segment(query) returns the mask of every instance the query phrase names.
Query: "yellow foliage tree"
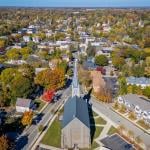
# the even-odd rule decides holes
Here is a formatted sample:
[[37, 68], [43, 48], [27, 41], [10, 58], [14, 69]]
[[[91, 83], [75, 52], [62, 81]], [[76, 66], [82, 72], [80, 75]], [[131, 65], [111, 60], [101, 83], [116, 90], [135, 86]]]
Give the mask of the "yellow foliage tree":
[[5, 46], [5, 41], [4, 40], [0, 40], [0, 48], [4, 48]]
[[63, 70], [59, 68], [57, 68], [53, 70], [49, 69], [42, 71], [39, 73], [37, 75], [35, 79], [35, 83], [40, 85], [49, 90], [56, 90], [64, 86], [65, 84], [65, 75]]
[[3, 136], [0, 136], [0, 150], [8, 150], [9, 148], [9, 142], [6, 136], [5, 135], [1, 135]]
[[31, 111], [26, 111], [28, 112], [24, 112], [21, 122], [24, 126], [29, 125], [32, 123], [33, 116], [33, 112]]

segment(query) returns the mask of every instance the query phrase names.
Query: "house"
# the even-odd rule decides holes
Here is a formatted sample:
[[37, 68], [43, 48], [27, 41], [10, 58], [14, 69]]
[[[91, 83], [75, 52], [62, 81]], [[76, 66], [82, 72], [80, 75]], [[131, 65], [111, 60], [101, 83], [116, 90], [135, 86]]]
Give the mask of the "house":
[[25, 42], [30, 42], [31, 40], [30, 36], [23, 36], [24, 43]]
[[39, 36], [35, 36], [33, 37], [32, 38], [33, 42], [38, 43], [40, 42], [40, 37]]
[[128, 142], [123, 138], [119, 135], [117, 134], [113, 134], [113, 135], [105, 137], [106, 138], [101, 139], [101, 143], [105, 146], [102, 146], [106, 148], [109, 150], [135, 150], [135, 149], [132, 144], [131, 144]]
[[131, 85], [142, 86], [140, 87], [144, 88], [148, 86], [150, 86], [150, 78], [143, 77], [139, 77], [139, 78], [131, 76], [131, 77], [126, 78], [127, 84], [127, 85]]
[[15, 65], [19, 65], [26, 64], [28, 63], [24, 60], [9, 60], [4, 63]]
[[150, 100], [149, 100], [144, 97], [134, 94], [126, 94], [128, 95], [119, 96], [118, 99], [117, 98], [119, 104], [124, 104], [129, 111], [131, 111], [135, 112], [135, 113], [137, 116], [137, 118], [142, 119], [143, 119], [148, 122], [150, 123]]
[[79, 85], [77, 77], [77, 66], [75, 61], [74, 73], [72, 85], [72, 97], [70, 97], [67, 101], [64, 106], [64, 111], [62, 123], [61, 138], [61, 147], [64, 148], [80, 148], [78, 149], [90, 148], [91, 144], [90, 125], [89, 114], [88, 110], [88, 106], [87, 102], [80, 97], [80, 92]]
[[32, 106], [32, 101], [29, 99], [17, 98], [16, 105], [16, 110], [17, 112], [21, 112], [30, 111]]

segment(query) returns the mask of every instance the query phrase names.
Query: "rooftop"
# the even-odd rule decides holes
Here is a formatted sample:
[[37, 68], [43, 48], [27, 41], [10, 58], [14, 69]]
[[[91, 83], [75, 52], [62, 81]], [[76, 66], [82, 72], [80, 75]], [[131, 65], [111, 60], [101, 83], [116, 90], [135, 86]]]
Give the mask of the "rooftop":
[[30, 99], [17, 98], [16, 106], [26, 107], [30, 107], [31, 101]]
[[124, 139], [117, 134], [113, 134], [112, 136], [107, 136], [107, 137], [102, 139], [101, 141], [105, 146], [106, 147], [112, 150], [135, 150], [131, 144], [129, 143]]
[[130, 84], [150, 84], [150, 78], [141, 77], [139, 78], [131, 76], [132, 77], [128, 77], [127, 80], [127, 82]]
[[150, 100], [144, 98], [144, 97], [134, 94], [129, 94], [121, 96], [123, 99], [124, 100], [129, 102], [130, 104], [137, 105], [143, 110], [147, 110], [150, 111]]
[[89, 115], [88, 110], [88, 106], [86, 102], [87, 101], [85, 101], [82, 99], [76, 96], [70, 98], [69, 99], [64, 106], [64, 107], [63, 124], [62, 122], [63, 129], [66, 126], [75, 118], [79, 119], [81, 122], [89, 128], [90, 128]]

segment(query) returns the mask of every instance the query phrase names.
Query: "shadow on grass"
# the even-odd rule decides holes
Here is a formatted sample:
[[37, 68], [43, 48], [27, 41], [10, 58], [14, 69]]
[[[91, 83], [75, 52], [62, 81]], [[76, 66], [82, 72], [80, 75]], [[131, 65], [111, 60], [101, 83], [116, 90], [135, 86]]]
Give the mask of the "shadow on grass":
[[25, 136], [21, 136], [16, 142], [16, 150], [20, 150], [24, 148], [24, 147], [28, 142], [28, 135], [23, 135]]
[[94, 117], [92, 109], [92, 106], [88, 106], [90, 107], [88, 108], [89, 110], [90, 122], [90, 126], [91, 140], [91, 145], [93, 143], [95, 132], [96, 130]]
[[83, 99], [87, 101], [88, 104], [88, 108], [90, 120], [90, 127], [91, 141], [91, 145], [93, 143], [95, 132], [96, 130], [94, 117], [93, 113], [92, 106], [90, 103], [91, 95], [92, 91], [92, 87], [88, 92], [83, 98]]

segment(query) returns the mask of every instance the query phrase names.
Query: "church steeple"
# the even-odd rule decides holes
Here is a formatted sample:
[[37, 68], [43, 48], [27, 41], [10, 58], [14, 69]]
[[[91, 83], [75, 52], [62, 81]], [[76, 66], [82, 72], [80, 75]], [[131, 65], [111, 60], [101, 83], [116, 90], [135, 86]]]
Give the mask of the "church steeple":
[[76, 96], [80, 97], [80, 91], [78, 79], [77, 66], [77, 59], [75, 60], [74, 69], [74, 74], [72, 84], [72, 97]]

